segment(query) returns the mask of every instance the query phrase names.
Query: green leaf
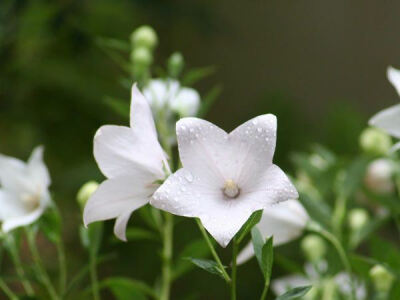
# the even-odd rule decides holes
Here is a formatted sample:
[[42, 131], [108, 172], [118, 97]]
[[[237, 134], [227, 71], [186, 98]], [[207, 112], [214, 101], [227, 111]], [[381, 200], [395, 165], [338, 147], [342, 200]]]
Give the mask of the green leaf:
[[301, 287], [297, 287], [292, 289], [276, 298], [276, 300], [285, 300], [298, 299], [301, 297], [305, 296], [312, 287], [310, 286], [303, 286]]
[[98, 46], [115, 50], [124, 51], [128, 52], [129, 50], [130, 52], [130, 45], [126, 41], [117, 39], [101, 37], [99, 37], [95, 39], [95, 41]]
[[213, 66], [210, 66], [206, 67], [196, 68], [189, 71], [183, 76], [182, 81], [182, 85], [187, 86], [191, 86], [202, 79], [203, 79], [209, 76], [215, 72], [215, 67]]
[[269, 284], [272, 271], [273, 259], [273, 237], [270, 237], [266, 242], [262, 248], [261, 263], [261, 267], [265, 280], [265, 285], [268, 286]]
[[112, 97], [106, 96], [103, 101], [108, 106], [115, 112], [121, 116], [125, 118], [129, 118], [130, 110], [130, 108], [129, 103], [121, 99], [117, 99]]
[[254, 212], [249, 218], [236, 235], [237, 244], [238, 243], [240, 243], [251, 230], [260, 220], [262, 216], [263, 210], [259, 210], [255, 212]]
[[147, 299], [146, 295], [155, 299], [158, 298], [156, 294], [151, 287], [150, 287], [144, 282], [122, 277], [113, 277], [105, 280], [100, 283], [100, 288], [109, 288], [118, 300], [130, 300], [128, 299], [137, 300]]
[[178, 259], [173, 271], [173, 278], [175, 279], [181, 276], [190, 270], [194, 266], [185, 258], [190, 257], [200, 257], [200, 258], [204, 257], [210, 253], [210, 251], [205, 241], [201, 238], [193, 241], [187, 245], [185, 247], [179, 255]]
[[260, 232], [257, 227], [253, 227], [251, 231], [252, 241], [253, 246], [255, 255], [259, 265], [262, 270], [261, 264], [262, 266], [262, 251], [264, 244], [264, 240]]
[[53, 243], [57, 243], [60, 241], [61, 237], [61, 218], [56, 209], [51, 209], [46, 212], [40, 219], [39, 225], [46, 238]]
[[205, 115], [206, 115], [221, 93], [222, 91], [222, 86], [220, 85], [216, 85], [203, 97], [202, 98], [201, 106], [198, 113], [198, 117], [205, 117]]
[[207, 259], [200, 259], [189, 257], [185, 259], [187, 259], [193, 263], [193, 264], [202, 269], [212, 274], [214, 274], [219, 276], [222, 278], [224, 278], [222, 272], [215, 261]]
[[348, 168], [342, 181], [340, 182], [338, 187], [339, 191], [338, 190], [339, 197], [344, 197], [342, 198], [347, 199], [353, 195], [362, 185], [362, 181], [363, 181], [366, 169], [369, 162], [369, 158], [361, 157], [353, 161]]

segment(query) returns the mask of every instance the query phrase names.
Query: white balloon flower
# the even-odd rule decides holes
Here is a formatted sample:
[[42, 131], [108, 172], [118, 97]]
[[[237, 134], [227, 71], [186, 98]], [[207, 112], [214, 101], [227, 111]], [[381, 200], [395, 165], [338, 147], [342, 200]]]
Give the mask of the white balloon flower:
[[[291, 200], [272, 205], [269, 207], [264, 209], [261, 220], [256, 226], [264, 238], [268, 238], [273, 236], [273, 243], [275, 247], [286, 243], [300, 236], [309, 219], [308, 215], [304, 208], [298, 200]], [[237, 263], [242, 264], [254, 256], [254, 249], [251, 242], [241, 250], [237, 258]]]
[[[389, 134], [396, 138], [400, 138], [400, 104], [397, 104], [381, 111], [371, 118], [369, 122], [370, 125], [377, 127], [385, 131]], [[388, 79], [394, 87], [400, 96], [400, 71], [390, 66], [387, 71], [387, 75]], [[392, 150], [395, 151], [400, 149], [400, 143], [398, 143], [393, 146]]]
[[152, 197], [151, 204], [156, 207], [177, 215], [200, 218], [203, 225], [222, 247], [226, 247], [230, 241], [254, 211], [265, 209], [269, 209], [271, 204], [298, 198], [298, 194], [295, 188], [280, 168], [272, 163], [273, 154], [275, 150], [277, 122], [275, 116], [269, 114], [256, 117], [240, 126], [229, 134], [211, 123], [197, 118], [185, 118], [178, 121], [176, 127], [179, 151], [180, 157], [183, 167], [168, 178]]
[[133, 85], [132, 92], [130, 119], [130, 127], [110, 125], [102, 126], [97, 132], [94, 139], [94, 156], [101, 171], [108, 179], [103, 182], [89, 199], [84, 210], [84, 222], [86, 226], [92, 222], [116, 218], [114, 230], [115, 235], [122, 240], [126, 240], [126, 227], [131, 214], [135, 210], [148, 203], [151, 196], [158, 186], [155, 182], [165, 177], [165, 167], [169, 171], [166, 157], [157, 137], [157, 133], [151, 111], [148, 102], [137, 88]]
[[149, 102], [154, 112], [156, 112], [167, 108], [177, 113], [182, 117], [187, 117], [194, 116], [197, 114], [200, 104], [200, 97], [197, 91], [191, 88], [182, 87], [178, 81], [173, 79], [168, 79], [164, 80], [160, 79], [152, 79], [143, 90], [143, 94]]
[[46, 166], [43, 161], [43, 147], [36, 147], [33, 151], [27, 163], [15, 158], [6, 156], [0, 154], [0, 180], [1, 184], [0, 193], [0, 220], [2, 223], [2, 231], [7, 232], [18, 227], [29, 225], [33, 223], [40, 217], [51, 202], [51, 198], [48, 190], [51, 180]]

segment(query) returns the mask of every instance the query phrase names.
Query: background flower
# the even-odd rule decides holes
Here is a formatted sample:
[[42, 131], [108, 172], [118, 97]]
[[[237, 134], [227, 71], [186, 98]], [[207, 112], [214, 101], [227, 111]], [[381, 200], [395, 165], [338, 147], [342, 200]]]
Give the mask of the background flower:
[[123, 240], [126, 240], [125, 232], [128, 221], [133, 211], [148, 203], [151, 196], [157, 186], [154, 182], [165, 177], [164, 168], [168, 168], [165, 155], [158, 141], [156, 129], [148, 102], [139, 91], [136, 86], [132, 86], [132, 91], [130, 127], [110, 125], [102, 126], [97, 132], [94, 139], [94, 155], [100, 169], [108, 179], [101, 183], [96, 191], [87, 202], [84, 211], [84, 219], [85, 225], [98, 221], [116, 218], [114, 229], [116, 236]]
[[51, 200], [48, 188], [51, 182], [47, 168], [43, 161], [43, 147], [36, 147], [33, 151], [27, 163], [15, 158], [0, 154], [0, 180], [1, 184], [0, 195], [0, 221], [2, 221], [2, 231], [7, 232], [18, 227], [28, 225], [36, 221], [50, 204]]

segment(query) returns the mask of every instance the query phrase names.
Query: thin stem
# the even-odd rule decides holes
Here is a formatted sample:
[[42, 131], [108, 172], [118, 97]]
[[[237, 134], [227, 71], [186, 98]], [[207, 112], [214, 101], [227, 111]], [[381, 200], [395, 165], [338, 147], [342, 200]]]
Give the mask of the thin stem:
[[94, 253], [90, 253], [89, 257], [90, 263], [89, 261], [90, 269], [90, 276], [91, 280], [92, 292], [94, 300], [100, 300], [99, 286], [98, 282], [97, 269], [96, 267], [97, 263], [97, 255]]
[[60, 289], [60, 295], [64, 294], [66, 288], [67, 280], [67, 273], [66, 260], [64, 246], [62, 239], [60, 237], [60, 239], [56, 244], [58, 255], [59, 266], [60, 272], [60, 279], [59, 277], [60, 283], [59, 281]]
[[32, 255], [32, 257], [36, 267], [36, 272], [39, 278], [42, 283], [46, 288], [49, 294], [51, 299], [56, 300], [60, 299], [56, 292], [46, 271], [43, 265], [38, 249], [36, 245], [35, 237], [35, 233], [31, 231], [28, 229], [26, 229], [27, 239], [29, 248]]
[[260, 300], [265, 300], [266, 298], [269, 287], [269, 283], [268, 285], [265, 285], [261, 296]]
[[162, 284], [161, 289], [160, 300], [169, 300], [170, 296], [170, 290], [172, 279], [172, 274], [171, 267], [172, 263], [173, 247], [173, 216], [170, 214], [165, 212], [164, 215], [165, 219], [163, 231], [163, 241], [162, 264]]
[[7, 240], [8, 249], [12, 260], [15, 266], [16, 270], [17, 273], [21, 280], [21, 283], [28, 296], [34, 296], [34, 290], [31, 284], [27, 278], [26, 280], [26, 277], [24, 269], [20, 258], [18, 249], [13, 236], [10, 236]]
[[352, 269], [349, 261], [345, 251], [341, 244], [338, 240], [333, 234], [328, 231], [321, 228], [318, 232], [328, 240], [335, 248], [350, 278], [350, 281], [352, 293], [352, 299], [356, 299], [355, 294], [355, 287], [352, 273]]
[[0, 289], [3, 290], [4, 294], [11, 300], [18, 300], [18, 298], [16, 294], [10, 289], [4, 281], [0, 277]]
[[237, 269], [237, 258], [239, 246], [239, 244], [236, 239], [237, 238], [234, 238], [233, 243], [232, 266], [231, 277], [232, 278], [231, 291], [231, 300], [235, 300], [237, 299], [236, 290]]
[[229, 284], [231, 283], [231, 279], [227, 272], [226, 272], [225, 268], [222, 263], [210, 239], [206, 231], [201, 223], [199, 219], [196, 218], [196, 221], [199, 228], [211, 252], [214, 259], [218, 265], [226, 282]]

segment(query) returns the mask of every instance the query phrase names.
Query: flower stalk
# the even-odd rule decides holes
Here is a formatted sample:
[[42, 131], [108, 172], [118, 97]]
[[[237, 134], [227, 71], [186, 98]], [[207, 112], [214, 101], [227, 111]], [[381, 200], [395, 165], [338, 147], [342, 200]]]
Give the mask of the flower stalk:
[[173, 250], [173, 217], [170, 213], [165, 213], [164, 216], [165, 221], [164, 223], [164, 227], [162, 231], [163, 237], [163, 241], [162, 264], [162, 284], [160, 296], [160, 300], [169, 300], [170, 296], [170, 288], [172, 280], [172, 273], [171, 269]]
[[35, 270], [38, 277], [41, 282], [47, 290], [48, 293], [50, 297], [50, 299], [55, 300], [59, 300], [60, 298], [52, 284], [52, 283], [44, 267], [36, 245], [35, 237], [35, 233], [31, 230], [29, 229], [25, 229], [27, 237], [28, 246], [30, 250], [32, 257], [33, 260], [35, 264]]
[[196, 218], [196, 222], [201, 232], [203, 237], [205, 240], [214, 259], [218, 265], [222, 274], [222, 275], [225, 280], [227, 284], [230, 284], [231, 283], [231, 279], [227, 272], [226, 272], [225, 268], [222, 263], [210, 239], [201, 222], [198, 218]]
[[237, 257], [239, 248], [239, 244], [236, 239], [235, 237], [233, 240], [232, 264], [231, 279], [232, 277], [231, 288], [231, 300], [236, 300], [237, 298], [236, 286], [237, 276]]
[[9, 288], [5, 282], [5, 281], [0, 278], [0, 288], [4, 293], [10, 300], [17, 300], [19, 299], [17, 295]]

